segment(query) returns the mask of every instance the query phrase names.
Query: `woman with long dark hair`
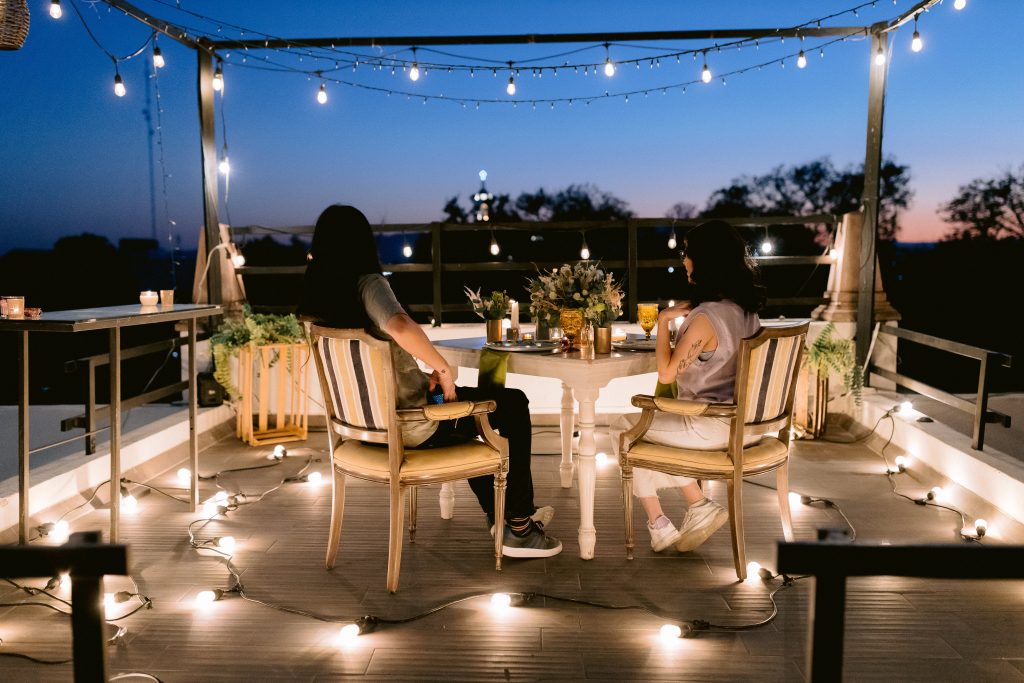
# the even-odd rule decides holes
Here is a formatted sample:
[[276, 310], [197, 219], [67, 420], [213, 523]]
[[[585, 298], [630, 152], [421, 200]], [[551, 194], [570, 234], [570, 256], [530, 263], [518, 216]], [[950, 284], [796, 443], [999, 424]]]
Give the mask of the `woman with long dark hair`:
[[[317, 219], [298, 312], [301, 317], [329, 327], [362, 328], [375, 337], [389, 341], [395, 377], [397, 409], [425, 406], [428, 395], [439, 387], [446, 402], [462, 400], [495, 400], [498, 408], [489, 415], [490, 424], [509, 441], [509, 469], [507, 477], [504, 554], [513, 557], [549, 557], [561, 552], [561, 542], [545, 534], [543, 525], [549, 522], [554, 512], [551, 507], [535, 508], [530, 460], [532, 431], [528, 401], [523, 391], [504, 388], [455, 387], [452, 370], [423, 331], [398, 302], [380, 266], [375, 239], [366, 217], [352, 206], [331, 205]], [[475, 438], [477, 434], [474, 420], [402, 423], [402, 436], [405, 447], [426, 448], [448, 445], [454, 441]], [[494, 528], [493, 475], [470, 478], [469, 484]], [[420, 360], [434, 370], [429, 376], [421, 371], [415, 359]]]
[[[742, 237], [724, 221], [709, 221], [694, 228], [685, 235], [682, 256], [689, 284], [689, 298], [659, 312], [656, 352], [659, 383], [676, 385], [679, 398], [727, 402], [733, 401], [740, 341], [756, 333], [761, 326], [758, 314], [765, 302], [765, 293], [755, 264]], [[728, 520], [727, 510], [706, 497], [694, 479], [638, 468], [634, 468], [634, 491], [647, 515], [652, 548], [661, 551], [673, 545], [680, 551], [692, 550], [701, 544]], [[728, 445], [729, 421], [723, 417], [687, 416], [658, 412], [643, 439], [655, 443], [698, 450], [722, 450]], [[683, 521], [678, 530], [662, 510], [658, 490], [679, 487], [688, 505]], [[678, 331], [674, 348], [669, 343], [669, 324], [685, 314], [685, 320]], [[617, 427], [622, 431], [633, 425], [623, 419]], [[619, 439], [612, 438], [617, 449]]]

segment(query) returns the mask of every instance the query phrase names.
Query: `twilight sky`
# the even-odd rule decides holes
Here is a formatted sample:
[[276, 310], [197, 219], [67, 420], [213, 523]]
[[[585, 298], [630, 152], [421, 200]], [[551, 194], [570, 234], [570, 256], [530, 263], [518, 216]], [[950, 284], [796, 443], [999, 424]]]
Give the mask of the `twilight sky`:
[[[702, 206], [710, 193], [739, 176], [828, 156], [838, 167], [863, 163], [870, 54], [866, 39], [817, 47], [828, 39], [806, 39], [807, 68], [797, 69], [798, 39], [716, 51], [714, 40], [610, 46], [613, 61], [707, 48], [713, 82], [670, 87], [700, 78], [701, 56], [620, 65], [613, 78], [563, 67], [534, 78], [526, 66], [602, 64], [606, 49], [590, 44], [439, 48], [455, 57], [418, 50], [419, 63], [496, 64], [499, 72], [431, 69], [414, 83], [402, 69], [334, 68], [335, 57], [317, 60], [266, 51], [223, 54], [226, 88], [217, 113], [218, 147], [226, 130], [232, 169], [225, 216], [232, 224], [309, 225], [330, 202], [354, 203], [374, 222], [426, 222], [440, 218], [445, 199], [458, 194], [465, 204], [486, 168], [489, 190], [512, 194], [588, 182], [625, 200], [638, 216], [660, 216], [678, 200]], [[29, 0], [33, 23], [24, 49], [0, 54], [0, 253], [15, 247], [49, 248], [59, 236], [89, 231], [109, 236], [174, 238], [193, 246], [202, 219], [194, 53], [166, 38], [158, 40], [168, 65], [149, 79], [151, 49], [119, 66], [128, 95], [113, 95], [114, 63], [90, 38], [68, 0], [60, 21], [48, 16], [49, 0]], [[913, 203], [903, 220], [902, 241], [932, 241], [947, 229], [935, 212], [962, 184], [1024, 163], [1024, 44], [1019, 39], [1024, 3], [1017, 0], [970, 0], [961, 12], [948, 0], [920, 17], [923, 52], [910, 52], [911, 23], [892, 34], [883, 152], [910, 167]], [[856, 6], [857, 0], [707, 0], [651, 2], [522, 0], [512, 3], [383, 1], [368, 3], [181, 0], [182, 8], [213, 17], [211, 22], [177, 10], [173, 0], [137, 0], [136, 5], [168, 21], [233, 38], [243, 26], [247, 37], [377, 36], [630, 31], [793, 26]], [[104, 4], [75, 3], [100, 44], [121, 57], [144, 45], [150, 30]], [[914, 2], [879, 0], [877, 5], [822, 22], [826, 25], [866, 25], [894, 17]], [[331, 72], [329, 78], [395, 92], [387, 94], [327, 81], [328, 103], [315, 101], [319, 80], [290, 70]], [[159, 84], [163, 146], [150, 142], [144, 109], [155, 109], [155, 84]], [[364, 57], [413, 62], [410, 50], [358, 48]], [[515, 98], [505, 94], [509, 59], [521, 64]], [[718, 75], [788, 56], [784, 68], [776, 63], [719, 81]], [[422, 96], [468, 97], [467, 107]], [[264, 55], [290, 71], [268, 71]], [[568, 102], [530, 104], [532, 99], [574, 98]], [[593, 100], [605, 92], [635, 94]]]

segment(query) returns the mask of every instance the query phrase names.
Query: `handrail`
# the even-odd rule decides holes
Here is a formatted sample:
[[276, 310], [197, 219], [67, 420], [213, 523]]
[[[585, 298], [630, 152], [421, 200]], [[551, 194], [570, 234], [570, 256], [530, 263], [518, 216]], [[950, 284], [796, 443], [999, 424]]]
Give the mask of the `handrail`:
[[974, 415], [972, 442], [972, 449], [983, 450], [986, 424], [991, 423], [1001, 424], [1005, 428], [1011, 427], [1011, 416], [988, 408], [990, 374], [995, 366], [1010, 368], [1012, 364], [1012, 356], [1002, 353], [894, 326], [880, 326], [878, 332], [939, 350], [975, 359], [980, 361], [977, 397], [972, 401], [954, 395], [920, 381], [885, 368], [878, 367], [873, 363], [868, 364], [868, 378], [873, 375], [967, 413]]
[[825, 542], [779, 542], [777, 548], [777, 572], [788, 575], [807, 574], [815, 576], [814, 596], [808, 608], [807, 668], [810, 682], [842, 680], [844, 627], [846, 599], [846, 578], [850, 576], [890, 576], [955, 579], [1024, 579], [1024, 546], [989, 546], [956, 544], [903, 546], [850, 544], [836, 542], [836, 534], [819, 529], [819, 535]]
[[[414, 312], [430, 312], [435, 325], [441, 325], [444, 313], [462, 310], [442, 301], [441, 276], [446, 273], [491, 272], [531, 272], [538, 268], [555, 268], [564, 262], [498, 261], [446, 262], [441, 255], [441, 234], [448, 233], [491, 231], [568, 232], [616, 230], [625, 232], [625, 258], [602, 260], [605, 266], [625, 275], [624, 281], [626, 294], [625, 309], [630, 320], [634, 320], [638, 296], [639, 270], [680, 266], [678, 259], [639, 259], [638, 230], [650, 228], [672, 228], [682, 230], [702, 223], [707, 219], [629, 218], [616, 220], [549, 222], [537, 221], [458, 223], [437, 222], [423, 223], [381, 224], [370, 226], [376, 234], [398, 234], [413, 233], [431, 235], [431, 261], [427, 263], [383, 263], [382, 268], [386, 271], [400, 273], [431, 273], [431, 303], [414, 303], [407, 306]], [[763, 216], [722, 219], [733, 226], [752, 227], [823, 224], [837, 225], [840, 218], [831, 214], [814, 214], [806, 216]], [[762, 267], [805, 265], [831, 265], [833, 258], [826, 255], [803, 255], [799, 256], [755, 256], [755, 261]], [[231, 236], [262, 235], [312, 235], [314, 226], [271, 227], [256, 225], [229, 227]], [[266, 276], [299, 275], [305, 272], [305, 264], [280, 266], [250, 265], [236, 268], [237, 273], [244, 276]], [[782, 297], [770, 299], [772, 305], [821, 305], [829, 301], [823, 297]]]

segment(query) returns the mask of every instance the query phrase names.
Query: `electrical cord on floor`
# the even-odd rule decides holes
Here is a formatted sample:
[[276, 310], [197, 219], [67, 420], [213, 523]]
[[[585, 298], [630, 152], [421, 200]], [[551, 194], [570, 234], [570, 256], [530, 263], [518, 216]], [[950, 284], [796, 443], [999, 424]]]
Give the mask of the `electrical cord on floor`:
[[[837, 503], [827, 498], [799, 494], [800, 498], [802, 504], [809, 506], [820, 503], [827, 509], [834, 509], [843, 519], [849, 530], [849, 539], [851, 542], [856, 540], [857, 534], [856, 529], [849, 518]], [[778, 492], [775, 487], [759, 482], [748, 480], [743, 480], [748, 484]]]

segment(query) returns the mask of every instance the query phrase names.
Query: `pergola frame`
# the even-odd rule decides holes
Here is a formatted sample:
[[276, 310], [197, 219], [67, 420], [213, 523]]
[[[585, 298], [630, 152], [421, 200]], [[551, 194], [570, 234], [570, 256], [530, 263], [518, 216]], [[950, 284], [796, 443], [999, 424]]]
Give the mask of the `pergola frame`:
[[[942, 0], [922, 0], [890, 21], [879, 22], [866, 26], [688, 30], [672, 31], [444, 36], [360, 37], [320, 37], [287, 39], [211, 40], [191, 37], [181, 28], [148, 14], [125, 0], [104, 0], [111, 6], [196, 52], [204, 209], [204, 229], [208, 258], [214, 258], [213, 247], [220, 243], [216, 144], [214, 119], [213, 60], [218, 50], [241, 49], [276, 49], [288, 47], [386, 46], [391, 45], [494, 45], [645, 41], [828, 37], [870, 35], [870, 55], [888, 50], [888, 34]], [[863, 365], [867, 359], [873, 327], [880, 183], [887, 64], [876, 64], [872, 58], [870, 64], [864, 179], [861, 206], [864, 216], [860, 256], [856, 344], [858, 362]], [[211, 268], [208, 276], [209, 302], [220, 303], [220, 268]]]

